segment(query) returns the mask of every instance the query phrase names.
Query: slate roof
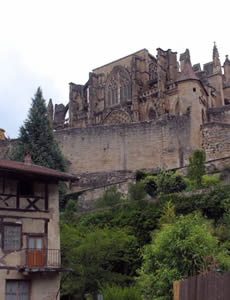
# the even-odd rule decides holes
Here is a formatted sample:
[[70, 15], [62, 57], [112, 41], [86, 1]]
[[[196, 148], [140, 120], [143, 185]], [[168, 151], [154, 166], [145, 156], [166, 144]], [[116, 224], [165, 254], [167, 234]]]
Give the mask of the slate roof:
[[195, 74], [190, 63], [186, 62], [184, 66], [183, 70], [179, 75], [177, 81], [178, 82], [188, 80], [199, 80], [197, 76]]
[[19, 174], [31, 175], [40, 177], [44, 176], [44, 177], [56, 180], [67, 181], [75, 181], [79, 179], [77, 176], [67, 173], [62, 172], [48, 168], [42, 167], [37, 165], [29, 164], [7, 160], [0, 160], [0, 172], [11, 172]]

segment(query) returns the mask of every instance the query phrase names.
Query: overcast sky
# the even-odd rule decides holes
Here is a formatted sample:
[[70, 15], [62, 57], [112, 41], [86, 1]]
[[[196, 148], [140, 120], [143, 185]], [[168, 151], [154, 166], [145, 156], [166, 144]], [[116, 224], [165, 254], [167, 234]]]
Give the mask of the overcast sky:
[[213, 42], [216, 41], [219, 50], [222, 64], [226, 54], [230, 54], [229, 29], [229, 20], [230, 2], [226, 0], [215, 1], [209, 0], [137, 0], [13, 0], [0, 0], [0, 120], [0, 126], [6, 130], [6, 135], [12, 138], [16, 137], [19, 129], [26, 117], [34, 94], [38, 86], [42, 87], [44, 96], [47, 101], [52, 98], [54, 103], [68, 103], [68, 82], [83, 84], [88, 80], [88, 74], [92, 69], [146, 47], [155, 57], [156, 48], [160, 47], [165, 50], [169, 48], [180, 53], [184, 52], [186, 48], [190, 49], [192, 64], [199, 62], [204, 63], [212, 59]]

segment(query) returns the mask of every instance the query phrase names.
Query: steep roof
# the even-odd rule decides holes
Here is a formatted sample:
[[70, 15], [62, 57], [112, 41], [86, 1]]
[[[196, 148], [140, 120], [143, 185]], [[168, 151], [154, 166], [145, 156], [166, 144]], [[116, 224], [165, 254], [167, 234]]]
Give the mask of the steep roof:
[[181, 73], [180, 72], [177, 80], [177, 82], [188, 80], [199, 80], [199, 79], [195, 74], [190, 63], [189, 62], [185, 62], [184, 68], [183, 69]]
[[23, 163], [22, 162], [18, 162], [7, 160], [0, 160], [0, 173], [3, 172], [8, 172], [16, 174], [22, 174], [35, 176], [44, 177], [55, 180], [68, 181], [74, 181], [78, 180], [78, 177], [74, 175], [47, 168], [36, 165]]

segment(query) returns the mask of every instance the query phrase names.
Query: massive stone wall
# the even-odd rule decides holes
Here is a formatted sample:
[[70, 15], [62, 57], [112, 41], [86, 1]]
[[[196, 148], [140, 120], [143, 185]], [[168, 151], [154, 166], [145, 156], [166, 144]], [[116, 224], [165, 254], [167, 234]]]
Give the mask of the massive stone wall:
[[217, 122], [226, 123], [230, 124], [230, 105], [225, 105], [227, 106], [222, 106], [214, 108], [212, 108], [208, 109], [208, 117], [210, 122]]
[[182, 116], [166, 116], [162, 119], [156, 122], [152, 121], [137, 123], [124, 124], [105, 126], [95, 126], [84, 128], [75, 128], [62, 130], [56, 132], [56, 137], [61, 148], [65, 156], [70, 162], [69, 171], [78, 174], [84, 173], [105, 172], [120, 170], [135, 170], [143, 168], [162, 168], [166, 169], [175, 168], [181, 166], [186, 162], [193, 149], [191, 145], [191, 125], [190, 114], [188, 113]]
[[202, 139], [202, 147], [205, 151], [206, 153], [206, 157], [207, 161], [226, 157], [230, 156], [230, 124], [214, 122], [213, 123], [209, 123], [202, 125], [201, 129]]

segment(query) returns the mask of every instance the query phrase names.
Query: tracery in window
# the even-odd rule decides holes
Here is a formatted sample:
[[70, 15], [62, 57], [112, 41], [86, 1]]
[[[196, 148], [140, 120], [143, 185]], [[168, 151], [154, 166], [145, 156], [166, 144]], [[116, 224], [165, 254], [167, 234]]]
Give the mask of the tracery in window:
[[157, 65], [153, 63], [152, 62], [149, 66], [149, 79], [153, 81], [157, 81], [157, 76], [158, 78], [157, 71]]
[[149, 113], [149, 119], [152, 120], [156, 119], [156, 113], [153, 108], [150, 108]]
[[113, 69], [108, 78], [107, 81], [106, 87], [107, 91], [106, 96], [107, 94], [106, 105], [107, 107], [113, 106], [124, 103], [130, 100], [131, 100], [131, 81], [130, 76], [128, 72], [124, 67], [118, 66]]

